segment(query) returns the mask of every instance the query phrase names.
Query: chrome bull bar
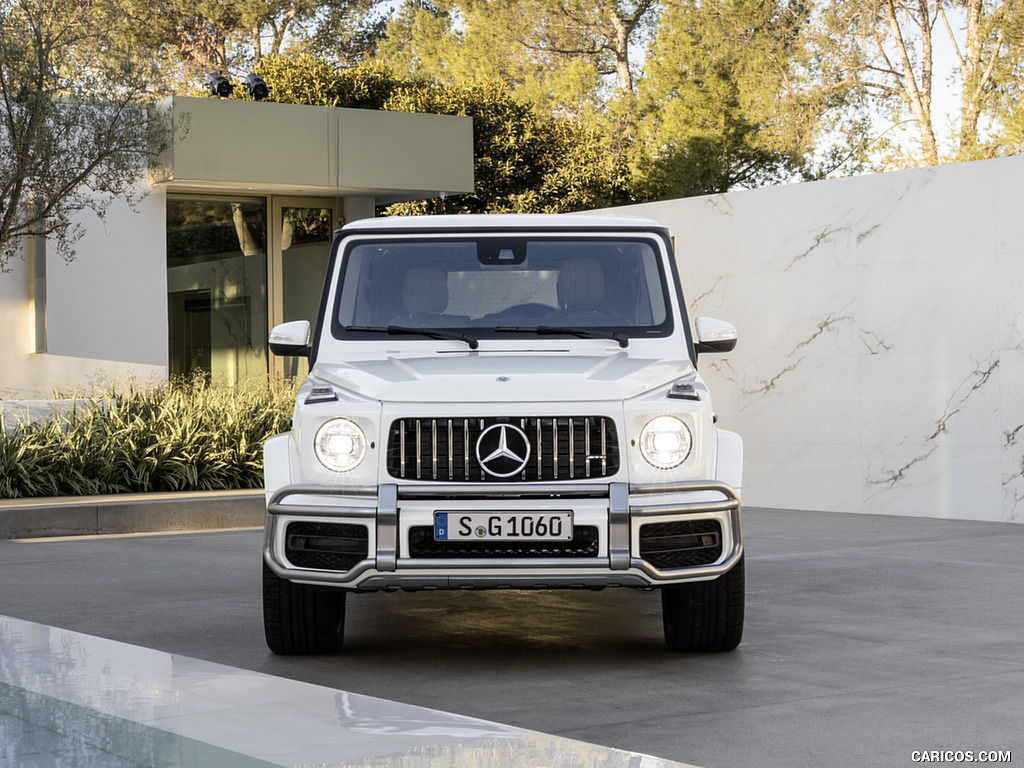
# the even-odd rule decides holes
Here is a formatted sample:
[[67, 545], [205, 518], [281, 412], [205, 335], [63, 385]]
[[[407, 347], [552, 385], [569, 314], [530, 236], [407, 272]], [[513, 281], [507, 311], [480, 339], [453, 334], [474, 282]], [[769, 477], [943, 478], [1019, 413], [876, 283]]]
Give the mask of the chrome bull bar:
[[[267, 563], [283, 578], [345, 584], [370, 569], [385, 575], [399, 570], [398, 511], [402, 499], [436, 499], [456, 497], [464, 499], [606, 498], [609, 506], [608, 539], [608, 560], [600, 567], [615, 572], [637, 569], [653, 584], [713, 578], [731, 569], [743, 554], [740, 499], [732, 487], [719, 482], [694, 481], [668, 484], [588, 483], [530, 485], [514, 484], [474, 484], [435, 486], [384, 484], [377, 486], [347, 486], [333, 488], [309, 485], [287, 485], [271, 493], [267, 505], [268, 520], [280, 515], [332, 518], [342, 517], [366, 520], [375, 524], [376, 548], [373, 561], [368, 560], [347, 572], [339, 573], [290, 568], [276, 561], [271, 552], [272, 525], [268, 523], [264, 549]], [[631, 522], [638, 517], [661, 518], [674, 515], [728, 514], [733, 543], [732, 550], [720, 564], [674, 572], [658, 570], [645, 561], [631, 556]], [[563, 571], [568, 568], [594, 569], [596, 562], [573, 559], [531, 560], [527, 566], [520, 560], [503, 560], [444, 562], [402, 561], [401, 565], [409, 567], [452, 568], [454, 573], [470, 568], [512, 567]], [[286, 503], [288, 498], [302, 497], [337, 498], [338, 504]], [[718, 497], [662, 502], [657, 499], [680, 494]], [[565, 579], [555, 576], [554, 583]], [[395, 578], [397, 584], [406, 580]]]

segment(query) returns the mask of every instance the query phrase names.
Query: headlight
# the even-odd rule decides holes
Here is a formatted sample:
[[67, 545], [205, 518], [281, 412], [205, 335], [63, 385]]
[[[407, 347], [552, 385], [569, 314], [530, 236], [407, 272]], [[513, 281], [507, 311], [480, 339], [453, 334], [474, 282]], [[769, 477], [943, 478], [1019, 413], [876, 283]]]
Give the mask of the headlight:
[[314, 441], [314, 451], [319, 461], [327, 468], [336, 472], [346, 472], [353, 469], [360, 464], [365, 455], [367, 441], [361, 428], [349, 419], [338, 418], [325, 422], [317, 431]]
[[688, 427], [677, 417], [664, 415], [656, 417], [647, 423], [641, 431], [639, 441], [640, 453], [650, 465], [658, 469], [672, 469], [683, 463], [689, 455], [692, 445], [692, 436]]

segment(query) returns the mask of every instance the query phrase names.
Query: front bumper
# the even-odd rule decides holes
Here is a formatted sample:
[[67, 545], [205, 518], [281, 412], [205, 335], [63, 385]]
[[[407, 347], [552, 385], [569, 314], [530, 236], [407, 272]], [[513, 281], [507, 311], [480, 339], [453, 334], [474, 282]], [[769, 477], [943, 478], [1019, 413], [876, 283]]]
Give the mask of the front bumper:
[[[691, 482], [668, 485], [632, 485], [624, 483], [451, 485], [437, 486], [388, 484], [365, 488], [289, 485], [279, 489], [268, 498], [263, 559], [278, 576], [299, 583], [330, 585], [351, 589], [568, 588], [619, 586], [650, 587], [713, 579], [732, 569], [743, 553], [740, 501], [733, 488], [718, 482]], [[482, 511], [540, 512], [571, 509], [575, 525], [591, 532], [586, 553], [569, 548], [553, 554], [540, 547], [531, 552], [463, 551], [449, 555], [433, 551], [426, 557], [416, 543], [437, 512]]]

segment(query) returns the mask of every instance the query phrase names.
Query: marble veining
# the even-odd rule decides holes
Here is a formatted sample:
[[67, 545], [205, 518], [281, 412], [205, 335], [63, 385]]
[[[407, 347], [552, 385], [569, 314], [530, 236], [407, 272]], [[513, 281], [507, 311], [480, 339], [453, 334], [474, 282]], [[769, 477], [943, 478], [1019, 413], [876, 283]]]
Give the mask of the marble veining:
[[904, 482], [908, 477], [909, 472], [916, 466], [928, 460], [937, 451], [937, 446], [929, 446], [922, 454], [916, 456], [901, 466], [893, 470], [884, 470], [881, 477], [867, 479], [867, 483], [872, 486], [881, 486], [892, 488]]
[[871, 331], [862, 329], [859, 334], [862, 342], [869, 354], [874, 355], [892, 351], [893, 344], [888, 343], [877, 334]]
[[983, 369], [979, 367], [958, 386], [941, 417], [937, 420], [935, 429], [929, 436], [925, 438], [926, 442], [937, 439], [941, 435], [949, 433], [949, 423], [952, 418], [959, 413], [963, 404], [990, 381], [999, 365], [998, 359], [991, 362], [988, 367]]
[[830, 314], [818, 323], [815, 330], [810, 337], [802, 341], [796, 345], [790, 355], [794, 356], [801, 350], [809, 346], [818, 338], [841, 324], [853, 322], [855, 318], [849, 314], [838, 316]]
[[753, 401], [753, 399], [765, 397], [773, 393], [781, 380], [790, 373], [794, 372], [800, 365], [803, 359], [798, 359], [785, 367], [770, 378], [766, 380], [758, 382], [761, 385], [750, 388], [746, 387], [742, 390], [744, 395], [748, 398], [748, 402], [740, 407], [748, 407]]
[[1012, 430], [1006, 432], [1006, 438], [1005, 447], [1008, 448], [1017, 444], [1018, 435], [1024, 428], [1024, 424], [1015, 426]]
[[849, 231], [849, 227], [844, 226], [840, 227], [828, 226], [813, 235], [813, 242], [807, 249], [793, 256], [792, 260], [788, 264], [787, 269], [791, 269], [804, 260], [813, 252], [825, 243], [830, 243], [834, 242], [836, 234]]

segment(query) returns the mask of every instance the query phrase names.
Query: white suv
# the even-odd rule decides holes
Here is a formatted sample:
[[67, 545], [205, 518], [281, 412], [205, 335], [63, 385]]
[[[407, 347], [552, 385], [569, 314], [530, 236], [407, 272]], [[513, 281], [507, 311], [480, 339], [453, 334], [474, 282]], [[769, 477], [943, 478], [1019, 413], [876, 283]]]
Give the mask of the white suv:
[[270, 334], [274, 354], [308, 356], [311, 373], [298, 392], [291, 431], [265, 442], [266, 517], [263, 601], [267, 644], [278, 654], [331, 652], [341, 647], [347, 591], [489, 588], [661, 588], [666, 643], [676, 650], [723, 651], [737, 647], [743, 630], [744, 580], [740, 503], [742, 440], [718, 427], [707, 388], [697, 372], [697, 353], [730, 351], [736, 344], [735, 328], [721, 321], [698, 317], [691, 332], [667, 229], [641, 219], [565, 215], [382, 218], [351, 223], [336, 233], [313, 337], [308, 321], [285, 322]]

